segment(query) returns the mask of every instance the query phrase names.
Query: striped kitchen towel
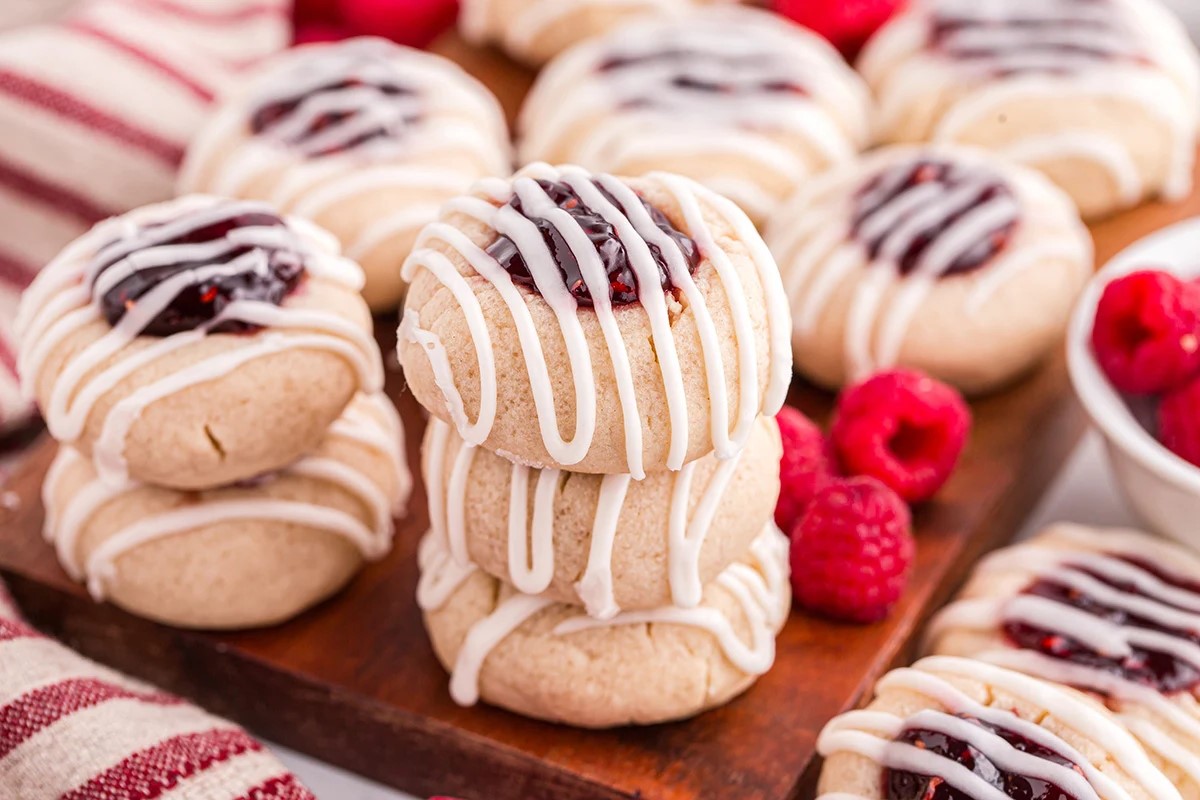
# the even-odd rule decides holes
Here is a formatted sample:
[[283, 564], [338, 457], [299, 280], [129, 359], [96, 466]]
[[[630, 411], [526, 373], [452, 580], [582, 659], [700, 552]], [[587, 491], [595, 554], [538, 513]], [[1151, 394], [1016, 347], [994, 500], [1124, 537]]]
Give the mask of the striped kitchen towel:
[[[26, 26], [0, 32], [0, 314], [10, 307], [3, 295], [20, 293], [35, 272], [63, 246], [100, 219], [172, 196], [176, 170], [191, 136], [203, 122], [215, 94], [236, 77], [239, 71], [286, 46], [290, 33], [289, 0], [85, 0], [55, 23]], [[29, 409], [13, 396], [11, 376], [0, 376], [0, 431], [22, 421]], [[9, 348], [6, 331], [0, 328], [0, 374], [9, 368], [1, 354]]]
[[0, 30], [56, 19], [67, 11], [74, 4], [76, 0], [5, 0], [0, 5]]
[[23, 623], [0, 584], [0, 797], [26, 800], [314, 800], [313, 796], [280, 762], [242, 729], [176, 698], [86, 660]]

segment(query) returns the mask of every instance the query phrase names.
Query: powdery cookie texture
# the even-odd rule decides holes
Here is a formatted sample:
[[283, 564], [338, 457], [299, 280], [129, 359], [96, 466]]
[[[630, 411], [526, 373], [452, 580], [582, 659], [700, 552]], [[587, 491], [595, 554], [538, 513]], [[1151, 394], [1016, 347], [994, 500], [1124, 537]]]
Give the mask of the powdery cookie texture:
[[459, 566], [436, 530], [422, 542], [418, 598], [437, 657], [451, 672], [450, 695], [462, 706], [482, 700], [527, 716], [588, 728], [654, 723], [688, 717], [724, 703], [750, 686], [774, 661], [775, 637], [784, 624], [790, 603], [786, 537], [771, 526], [756, 539], [744, 561], [731, 565], [706, 587], [701, 605], [689, 609], [667, 606], [652, 610], [623, 612], [605, 621], [587, 616], [582, 608], [518, 592], [472, 566]]
[[590, 616], [609, 619], [623, 609], [638, 610], [673, 604], [689, 609], [700, 603], [703, 586], [741, 557], [773, 517], [778, 493], [781, 450], [778, 427], [773, 418], [761, 418], [742, 452], [725, 462], [709, 456], [689, 463], [679, 472], [656, 472], [637, 482], [628, 475], [588, 475], [551, 469], [539, 471], [513, 464], [483, 449], [464, 445], [451, 426], [434, 418], [427, 429], [423, 449], [425, 483], [429, 497], [432, 528], [444, 536], [458, 564], [472, 564], [527, 594], [540, 595], [559, 602], [583, 604]]
[[919, 368], [970, 393], [980, 393], [1007, 383], [1036, 364], [1059, 343], [1075, 299], [1092, 272], [1093, 258], [1091, 239], [1067, 197], [1040, 174], [978, 150], [941, 145], [885, 148], [856, 163], [818, 176], [776, 213], [767, 229], [767, 239], [779, 262], [794, 321], [793, 352], [797, 369], [824, 386], [838, 387], [880, 369], [895, 366]]
[[274, 60], [222, 99], [218, 112], [191, 144], [179, 181], [182, 190], [269, 201], [285, 212], [309, 218], [339, 237], [349, 257], [362, 264], [366, 277], [363, 295], [375, 311], [396, 308], [405, 292], [399, 270], [421, 227], [434, 220], [442, 202], [467, 190], [481, 176], [510, 174], [511, 160], [507, 129], [499, 103], [484, 87], [447, 59], [378, 39], [360, 38], [338, 43], [302, 46]]
[[713, 8], [678, 17], [652, 18], [622, 27], [571, 49], [550, 63], [540, 75], [521, 110], [519, 152], [523, 162], [571, 163], [619, 175], [638, 175], [657, 170], [686, 175], [735, 201], [760, 225], [771, 210], [815, 172], [850, 160], [871, 141], [870, 100], [866, 86], [825, 40], [775, 14], [746, 8]]
[[370, 315], [358, 292], [363, 276], [355, 264], [340, 257], [334, 238], [304, 220], [281, 217], [260, 203], [191, 196], [109, 219], [75, 242], [39, 274], [22, 299], [16, 328], [20, 339], [19, 368], [26, 391], [36, 397], [53, 437], [93, 458], [102, 476], [118, 484], [129, 478], [173, 488], [198, 489], [222, 485], [285, 466], [314, 448], [358, 391], [377, 391], [382, 385], [382, 359], [372, 335]]
[[1160, 194], [1175, 200], [1187, 194], [1192, 183], [1200, 90], [1196, 51], [1181, 24], [1156, 0], [919, 0], [872, 38], [857, 65], [880, 101], [880, 135], [888, 142], [940, 141], [978, 145], [1040, 169], [1069, 193], [1086, 217], [1102, 216]]
[[999, 552], [981, 562], [958, 600], [933, 619], [926, 644], [930, 652], [976, 657], [1056, 682], [1096, 692], [1144, 744], [1186, 799], [1200, 798], [1200, 651], [1196, 631], [1200, 629], [1200, 557], [1178, 546], [1143, 533], [1125, 530], [1097, 530], [1058, 524], [1031, 541]]
[[468, 41], [478, 45], [490, 43], [497, 45], [514, 58], [535, 66], [540, 65], [577, 42], [592, 36], [610, 31], [641, 17], [652, 16], [685, 16], [698, 6], [735, 0], [607, 0], [463, 0], [459, 17], [459, 30]]
[[242, 628], [273, 624], [293, 616], [340, 589], [364, 562], [383, 556], [390, 549], [393, 515], [402, 512], [412, 484], [403, 456], [403, 431], [398, 416], [387, 397], [376, 395], [356, 398], [314, 452], [283, 470], [225, 487], [198, 492], [171, 490], [130, 481], [116, 486], [102, 481], [90, 461], [71, 447], [61, 448], [42, 490], [47, 512], [45, 531], [67, 573], [86, 583], [94, 599], [106, 599], [138, 615], [177, 626], [201, 628]]
[[461, 438], [523, 465], [591, 473], [631, 473], [636, 480], [655, 470], [680, 470], [685, 463], [715, 451], [720, 458], [731, 458], [751, 435], [758, 414], [774, 415], [783, 402], [791, 376], [788, 309], [775, 262], [747, 216], [732, 202], [681, 176], [656, 172], [635, 180], [591, 173], [577, 167], [534, 164], [510, 180], [489, 179], [444, 207], [438, 222], [426, 228], [403, 270], [410, 289], [399, 333], [399, 355], [414, 396], [435, 416], [454, 424]]
[[848, 712], [832, 720], [818, 738], [818, 750], [826, 759], [819, 782], [818, 800], [917, 800], [921, 798], [1071, 798], [1075, 800], [1180, 800], [1180, 795], [1132, 736], [1102, 706], [1077, 692], [995, 666], [960, 658], [934, 657], [886, 674], [875, 687], [875, 698], [865, 709]]

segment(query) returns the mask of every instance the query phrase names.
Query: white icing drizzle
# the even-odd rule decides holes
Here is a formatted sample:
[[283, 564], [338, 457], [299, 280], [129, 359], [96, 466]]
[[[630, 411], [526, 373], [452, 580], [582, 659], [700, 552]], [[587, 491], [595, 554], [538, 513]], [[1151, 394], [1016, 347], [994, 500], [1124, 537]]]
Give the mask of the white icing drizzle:
[[[850, 160], [870, 139], [868, 90], [831, 47], [806, 31], [758, 10], [721, 8], [689, 14], [685, 19], [649, 19], [572, 49], [544, 70], [521, 111], [522, 161], [558, 158], [595, 170], [626, 174], [636, 165], [687, 156], [701, 160], [702, 170], [727, 161], [738, 167], [707, 182], [708, 186], [738, 203], [755, 219], [764, 219], [780, 199], [747, 172], [786, 178], [790, 185], [800, 184], [814, 168]], [[721, 91], [697, 90], [696, 83], [720, 84]], [[589, 121], [581, 132], [580, 119]]]
[[[362, 259], [390, 241], [414, 233], [436, 217], [439, 202], [464, 192], [480, 176], [507, 174], [510, 169], [507, 127], [497, 101], [487, 90], [447, 59], [373, 38], [357, 38], [333, 45], [309, 46], [290, 51], [256, 86], [249, 99], [225, 105], [195, 140], [182, 167], [179, 183], [182, 191], [206, 191], [234, 197], [251, 196], [266, 180], [272, 186], [266, 200], [289, 212], [312, 219], [371, 192], [404, 192], [414, 198], [377, 212], [379, 216], [344, 243], [348, 257]], [[364, 84], [319, 93], [302, 102], [279, 128], [270, 127], [257, 136], [250, 129], [250, 119], [258, 108], [347, 80]], [[320, 137], [289, 145], [288, 141], [314, 117], [332, 110], [350, 113], [344, 121], [321, 130]], [[354, 142], [365, 130], [386, 127], [389, 133], [343, 150], [335, 149]], [[378, 86], [403, 86], [405, 94], [385, 94]], [[231, 140], [239, 143], [232, 153], [227, 151]]]
[[[1025, 270], [1048, 262], [1063, 261], [1085, 274], [1092, 268], [1089, 240], [1084, 234], [1021, 240], [1020, 246], [1012, 246], [1031, 212], [1025, 205], [1023, 187], [991, 166], [961, 159], [951, 151], [913, 150], [896, 163], [888, 162], [856, 183], [844, 201], [814, 201], [821, 187], [801, 196], [775, 220], [767, 236], [779, 257], [798, 335], [813, 337], [835, 291], [853, 275], [856, 283], [845, 318], [843, 345], [847, 383], [898, 362], [910, 325], [938, 281], [947, 277], [953, 265], [998, 232], [1009, 230], [1007, 242], [989, 260], [961, 274], [977, 283], [966, 299], [968, 312], [982, 307], [992, 295]], [[919, 164], [928, 162], [946, 166], [948, 178], [916, 183], [897, 190]], [[900, 264], [910, 249], [919, 253], [905, 272]], [[988, 187], [1005, 190], [988, 198]], [[930, 243], [920, 242], [933, 231], [938, 231]], [[856, 276], [865, 259], [868, 263], [864, 274]], [[869, 246], [875, 245], [876, 255], [872, 259]]]
[[[406, 435], [402, 419], [395, 405], [385, 394], [377, 393], [368, 395], [360, 395], [358, 401], [350, 405], [339, 419], [334, 422], [330, 429], [330, 434], [353, 441], [387, 456], [394, 474], [398, 477], [397, 491], [391, 515], [399, 518], [406, 513], [413, 486], [413, 478], [407, 462]], [[373, 418], [368, 408], [373, 409], [377, 417]], [[378, 417], [382, 417], [382, 436], [379, 427], [381, 422]]]
[[511, 595], [497, 606], [487, 617], [472, 625], [458, 652], [451, 674], [450, 693], [453, 700], [460, 705], [468, 707], [477, 704], [479, 697], [479, 677], [486, 660], [495, 647], [519, 627], [540, 612], [553, 605], [553, 601], [545, 598], [517, 593]]
[[[893, 692], [916, 694], [928, 699], [931, 707], [906, 717], [875, 709], [848, 712], [829, 722], [818, 739], [818, 750], [825, 758], [840, 753], [852, 753], [871, 759], [883, 768], [940, 778], [963, 794], [978, 800], [1007, 800], [1008, 796], [963, 765], [932, 751], [896, 740], [906, 730], [932, 730], [970, 744], [1003, 770], [1052, 783], [1079, 800], [1131, 800], [1132, 795], [1054, 732], [1003, 707], [982, 705], [953, 684], [950, 678], [978, 681], [994, 691], [1026, 702], [1093, 743], [1155, 800], [1178, 800], [1180, 794], [1148, 759], [1139, 745], [1114, 719], [1054, 686], [1007, 669], [960, 658], [934, 657], [888, 673], [876, 686], [877, 697]], [[1075, 764], [1076, 769], [1023, 751], [969, 719], [974, 719], [1013, 733], [1048, 750]], [[833, 791], [820, 796], [818, 800], [873, 800], [877, 797]]]
[[[556, 462], [569, 467], [587, 456], [597, 425], [597, 398], [591, 357], [578, 315], [596, 313], [613, 368], [624, 425], [627, 471], [636, 480], [644, 477], [641, 415], [637, 406], [632, 367], [609, 297], [608, 279], [596, 251], [574, 218], [556, 207], [536, 180], [561, 181], [569, 185], [584, 203], [614, 227], [626, 249], [630, 265], [641, 287], [658, 287], [658, 269], [649, 246], [654, 244], [665, 257], [668, 273], [694, 318], [700, 340], [711, 407], [711, 434], [717, 456], [726, 460], [741, 450], [759, 413], [774, 415], [782, 404], [791, 377], [788, 309], [774, 260], [747, 217], [731, 202], [686, 179], [658, 173], [649, 176], [669, 191], [686, 219], [684, 227], [705, 257], [700, 269], [713, 269], [729, 303], [733, 321], [740, 392], [736, 417], [728, 409], [725, 366], [720, 355], [721, 339], [702, 295], [678, 247], [656, 225], [633, 190], [611, 175], [594, 175], [578, 167], [533, 164], [510, 181], [490, 178], [477, 183], [474, 195], [449, 201], [442, 214], [462, 214], [513, 240], [557, 320], [568, 352], [575, 393], [575, 434], [567, 441], [560, 436], [554, 398], [538, 331], [527, 306], [527, 297], [497, 261], [448, 221], [427, 225], [403, 270], [403, 280], [411, 282], [420, 268], [426, 269], [453, 293], [467, 322], [475, 346], [481, 392], [481, 407], [475, 422], [468, 421], [444, 348], [435, 333], [422, 328], [419, 314], [407, 309], [400, 325], [400, 336], [423, 347], [458, 434], [472, 446], [485, 442], [494, 423], [499, 391], [490, 333], [473, 286], [446, 255], [429, 246], [437, 241], [453, 249], [500, 295], [512, 317], [529, 377], [544, 447]], [[688, 423], [684, 384], [665, 296], [652, 289], [641, 293], [640, 304], [648, 319], [664, 385], [671, 429], [667, 469], [681, 470], [688, 450]], [[749, 250], [765, 295], [770, 347], [768, 389], [760, 394], [754, 327], [745, 292], [730, 258], [719, 246], [703, 217], [701, 203], [721, 216]], [[519, 196], [526, 211], [548, 219], [568, 243], [580, 266], [595, 307], [581, 311], [564, 285], [555, 258], [532, 223], [507, 204], [512, 195]], [[616, 200], [620, 207], [606, 199], [599, 186]]]
[[1065, 154], [1072, 153], [1083, 159], [1102, 165], [1113, 179], [1122, 203], [1129, 206], [1136, 205], [1144, 191], [1143, 181], [1133, 155], [1113, 138], [1088, 129], [1072, 129], [1036, 136], [1028, 136], [1002, 149], [1000, 153], [1010, 160], [1033, 165], [1050, 163]]
[[146, 486], [130, 480], [116, 485], [94, 476], [68, 498], [63, 498], [63, 483], [74, 472], [88, 464], [86, 458], [72, 447], [62, 446], [43, 483], [44, 504], [48, 510], [44, 531], [65, 570], [74, 580], [85, 580], [94, 599], [103, 600], [108, 586], [117, 576], [117, 560], [139, 546], [200, 528], [232, 521], [261, 520], [322, 529], [351, 541], [370, 561], [384, 556], [391, 547], [393, 516], [406, 502], [413, 482], [403, 457], [403, 431], [391, 402], [381, 395], [359, 397], [329, 431], [327, 441], [346, 440], [364, 446], [385, 457], [393, 473], [387, 484], [341, 460], [323, 455], [308, 456], [284, 470], [282, 474], [301, 476], [336, 486], [361, 502], [372, 518], [369, 526], [346, 512], [313, 503], [254, 496], [218, 498], [196, 494], [198, 500], [143, 517], [123, 527], [93, 549], [84, 562], [80, 560], [79, 539], [95, 514], [109, 503]]
[[614, 599], [612, 562], [620, 512], [627, 496], [631, 479], [629, 475], [603, 475], [592, 535], [586, 570], [575, 586], [576, 591], [589, 615], [602, 619], [612, 619], [620, 610]]
[[[175, 274], [147, 291], [102, 337], [68, 359], [54, 383], [43, 413], [53, 438], [68, 445], [78, 440], [97, 402], [123, 379], [169, 354], [200, 341], [222, 322], [237, 321], [263, 326], [260, 332], [246, 336], [244, 345], [200, 361], [132, 392], [109, 410], [92, 454], [102, 478], [120, 486], [128, 479], [124, 451], [127, 434], [145, 409], [155, 401], [229, 374], [255, 358], [292, 349], [324, 350], [339, 355], [356, 369], [362, 390], [375, 393], [382, 385], [381, 357], [372, 335], [333, 313], [254, 301], [231, 301], [217, 317], [190, 330], [152, 339], [146, 347], [120, 357], [181, 290], [215, 276], [268, 268], [264, 251], [254, 249], [231, 262], [196, 267]], [[99, 300], [106, 290], [134, 271], [178, 263], [219, 258], [236, 248], [250, 245], [291, 247], [301, 253], [308, 276], [359, 290], [363, 276], [357, 265], [338, 256], [336, 241], [297, 218], [285, 220], [285, 227], [245, 227], [232, 229], [224, 238], [198, 244], [162, 244], [180, 235], [244, 214], [270, 212], [262, 204], [193, 196], [166, 204], [151, 207], [103, 222], [68, 248], [42, 271], [23, 297], [16, 327], [20, 339], [19, 368], [25, 393], [32, 396], [48, 359], [64, 341], [85, 327], [104, 320]], [[115, 258], [115, 263], [96, 276], [96, 270]]]
[[[740, 563], [728, 567], [715, 582], [733, 596], [750, 630], [750, 642], [743, 641], [734, 629], [732, 620], [714, 607], [702, 606], [686, 609], [671, 605], [652, 610], [622, 612], [608, 619], [597, 619], [582, 613], [564, 619], [553, 629], [554, 636], [567, 636], [592, 630], [625, 625], [668, 624], [698, 628], [712, 635], [732, 665], [750, 675], [761, 675], [771, 668], [774, 658], [776, 633], [788, 611], [787, 539], [771, 524], [752, 544], [749, 554], [756, 566]], [[515, 630], [544, 609], [561, 606], [543, 597], [514, 592], [501, 601], [492, 612], [472, 625], [456, 657], [450, 687], [452, 698], [461, 705], [470, 706], [479, 700], [479, 675], [491, 651]], [[456, 564], [441, 534], [431, 531], [422, 543], [420, 553], [422, 572], [417, 598], [424, 611], [436, 611], [477, 568]]]
[[[957, 96], [938, 121], [931, 135], [934, 141], [962, 141], [967, 129], [982, 120], [1003, 116], [1005, 107], [1031, 101], [1051, 105], [1060, 98], [1119, 98], [1139, 106], [1169, 133], [1171, 153], [1165, 186], [1148, 186], [1129, 144], [1114, 130], [1031, 129], [1005, 147], [1006, 154], [1036, 166], [1077, 158], [1094, 164], [1109, 174], [1125, 205], [1131, 205], [1156, 188], [1169, 198], [1184, 197], [1190, 189], [1198, 118], [1196, 97], [1200, 87], [1195, 52], [1177, 22], [1158, 3], [1129, 0], [927, 0], [889, 26], [866, 51], [859, 68], [877, 86], [884, 128], [893, 128], [924, 96]], [[953, 21], [954, 27], [937, 42], [933, 33], [938, 20]]]
[[[417, 589], [417, 604], [424, 611], [434, 611], [442, 607], [465, 581], [478, 570], [472, 562], [461, 564], [454, 559], [443, 536], [431, 529], [421, 540], [418, 551], [418, 564], [420, 572]], [[430, 493], [430, 510], [431, 524], [434, 519], [434, 495]]]
[[424, 99], [411, 88], [389, 60], [393, 49], [380, 40], [356, 40], [345, 46], [322, 49], [318, 57], [297, 62], [285, 73], [277, 76], [252, 97], [252, 105], [255, 115], [274, 108], [278, 113], [261, 123], [261, 135], [307, 158], [360, 146], [392, 148], [403, 139], [407, 128], [424, 113]]
[[[1042, 579], [1075, 590], [1107, 607], [1117, 609], [1170, 630], [1200, 631], [1200, 594], [1166, 583], [1139, 564], [1150, 564], [1163, 575], [1175, 575], [1195, 562], [1166, 545], [1138, 534], [1103, 533], [1098, 540], [1081, 528], [1060, 527], [1050, 544], [1035, 542], [1001, 550], [980, 563], [975, 574], [984, 580], [1028, 574], [1029, 583]], [[1112, 658], [1133, 657], [1135, 648], [1165, 654], [1200, 670], [1200, 646], [1182, 636], [1133, 624], [1117, 624], [1045, 597], [1020, 594], [962, 599], [950, 605], [932, 620], [926, 638], [933, 645], [956, 630], [994, 632], [999, 638], [1006, 623], [1021, 623], [1076, 642], [1086, 648]], [[1118, 710], [1140, 705], [1162, 723], [1175, 728], [1193, 742], [1200, 741], [1200, 720], [1154, 689], [1111, 672], [1031, 650], [1016, 649], [1012, 646], [978, 654], [980, 658], [1043, 679], [1098, 692]], [[1174, 743], [1164, 731], [1145, 719], [1133, 723], [1133, 730], [1147, 747], [1178, 767], [1195, 782], [1200, 783], [1200, 754]], [[1094, 576], [1101, 576], [1131, 589], [1114, 587]], [[1134, 722], [1135, 715], [1127, 712], [1121, 718]]]
[[[508, 544], [508, 581], [523, 594], [541, 594], [550, 586], [555, 570], [555, 507], [564, 473], [555, 469], [535, 470], [515, 463], [511, 467], [507, 516]], [[694, 486], [694, 475], [698, 462], [690, 462], [673, 475], [670, 501], [666, 511], [668, 523], [667, 569], [673, 604], [686, 608], [696, 607], [701, 601], [700, 553], [732, 477], [741, 462], [741, 453], [719, 464], [703, 488]], [[469, 564], [465, 507], [470, 468], [479, 449], [455, 440], [450, 426], [434, 417], [425, 452], [425, 478], [431, 510], [431, 530], [449, 543], [448, 549], [460, 567]], [[619, 612], [613, 589], [612, 555], [619, 528], [618, 524], [629, 490], [638, 491], [628, 475], [596, 476], [601, 485], [591, 533], [591, 543], [586, 568], [575, 589], [590, 616], [608, 620]], [[528, 494], [532, 474], [535, 478], [531, 516]], [[445, 467], [454, 450], [449, 480], [445, 479]], [[688, 517], [695, 496], [695, 511]]]

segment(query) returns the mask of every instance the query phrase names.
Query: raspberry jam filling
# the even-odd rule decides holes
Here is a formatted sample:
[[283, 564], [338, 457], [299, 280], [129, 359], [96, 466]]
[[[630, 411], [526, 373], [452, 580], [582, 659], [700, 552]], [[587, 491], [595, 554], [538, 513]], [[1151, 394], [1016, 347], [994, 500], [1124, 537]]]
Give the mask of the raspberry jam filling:
[[[786, 94], [808, 95], [807, 88], [794, 81], [778, 77], [783, 71], [767, 56], [757, 53], [737, 54], [701, 51], [678, 47], [649, 52], [615, 55], [602, 62], [597, 68], [600, 72], [610, 73], [629, 69], [675, 67], [667, 77], [657, 76], [653, 79], [656, 84], [687, 91], [719, 95], [740, 96], [763, 94]], [[690, 65], [700, 61], [707, 64], [709, 74], [725, 76], [720, 79], [697, 75]], [[648, 95], [633, 102], [638, 105], [651, 105], [653, 100]]]
[[1134, 35], [1110, 0], [1048, 0], [1037, 6], [1027, 4], [1005, 16], [996, 15], [993, 6], [972, 0], [943, 0], [938, 14], [931, 21], [930, 46], [950, 57], [976, 66], [993, 75], [1005, 76], [1023, 73], [1076, 74], [1103, 62], [1122, 61], [1145, 62], [1146, 58], [1133, 45]]
[[310, 157], [328, 156], [351, 150], [370, 142], [395, 138], [421, 118], [413, 103], [415, 92], [410, 88], [382, 78], [344, 77], [297, 94], [287, 95], [262, 103], [251, 116], [250, 127], [255, 135], [266, 135], [303, 150]]
[[[968, 272], [986, 264], [1008, 245], [1019, 221], [1015, 196], [1006, 183], [982, 170], [936, 159], [921, 159], [883, 171], [859, 191], [851, 218], [851, 236], [864, 245], [872, 261], [883, 259], [893, 263], [904, 276], [920, 268], [944, 234], [955, 227], [957, 246], [939, 266], [938, 277]], [[992, 218], [972, 214], [983, 206], [994, 203], [1012, 210]]]
[[[907, 729], [896, 740], [943, 757], [965, 767], [988, 784], [1009, 797], [1024, 800], [1080, 800], [1059, 787], [1040, 779], [1012, 773], [998, 766], [988, 755], [969, 743], [935, 730]], [[949, 785], [942, 777], [922, 775], [900, 770], [884, 770], [884, 795], [889, 800], [978, 800]], [[975, 718], [962, 716], [966, 720], [1000, 737], [1014, 749], [1065, 767], [1078, 769], [1077, 765], [1060, 754], [1009, 730]]]
[[[1169, 653], [1131, 645], [1131, 653], [1123, 656], [1099, 653], [1072, 638], [1064, 632], [1010, 620], [1004, 624], [1004, 633], [1015, 646], [1117, 676], [1127, 681], [1168, 694], [1193, 690], [1200, 686], [1200, 668]], [[1040, 578], [1025, 589], [1024, 594], [1048, 599], [1099, 618], [1116, 626], [1165, 634], [1191, 644], [1200, 645], [1200, 632], [1173, 628], [1163, 622], [1109, 605], [1051, 578]], [[1112, 556], [1116, 560], [1137, 568], [1173, 588], [1200, 595], [1200, 586], [1171, 576], [1140, 560], [1121, 556]], [[1123, 593], [1141, 598], [1149, 597], [1130, 582], [1120, 580], [1083, 567], [1072, 568]], [[1154, 596], [1154, 602], [1169, 606], [1161, 596]]]
[[[284, 220], [272, 213], [231, 205], [226, 215], [209, 209], [195, 214], [196, 224], [188, 227], [186, 218], [147, 225], [101, 249], [91, 269], [93, 292], [102, 291], [96, 299], [107, 322], [114, 327], [141, 302], [154, 303], [155, 314], [141, 327], [141, 335], [166, 336], [195, 329], [218, 318], [234, 301], [255, 301], [277, 305], [298, 285], [305, 272], [304, 258]], [[259, 326], [231, 318], [211, 327], [209, 332], [248, 332]], [[179, 279], [179, 287], [169, 298], [153, 291], [172, 279]], [[118, 268], [124, 276], [114, 282], [105, 279], [107, 272]]]
[[[611, 304], [619, 306], [639, 302], [641, 290], [627, 250], [612, 221], [585, 205], [573, 188], [563, 182], [539, 180], [536, 182], [557, 207], [567, 212], [573, 222], [583, 230], [599, 257], [608, 281], [608, 291]], [[581, 266], [561, 227], [563, 221], [549, 219], [527, 212], [519, 196], [515, 195], [508, 204], [537, 227], [547, 254], [557, 267], [567, 289], [580, 305], [593, 306], [593, 297], [584, 279]], [[512, 239], [503, 235], [486, 250], [511, 276], [516, 284], [541, 293], [526, 259], [543, 254], [526, 252]], [[643, 200], [642, 205], [656, 227], [670, 239], [671, 245], [679, 250], [690, 272], [694, 272], [700, 261], [699, 249], [692, 239], [674, 227], [664, 214]], [[672, 293], [676, 288], [670, 279], [666, 258], [658, 244], [646, 242], [657, 270], [659, 290]], [[622, 205], [598, 183], [594, 183], [608, 201], [624, 213]]]

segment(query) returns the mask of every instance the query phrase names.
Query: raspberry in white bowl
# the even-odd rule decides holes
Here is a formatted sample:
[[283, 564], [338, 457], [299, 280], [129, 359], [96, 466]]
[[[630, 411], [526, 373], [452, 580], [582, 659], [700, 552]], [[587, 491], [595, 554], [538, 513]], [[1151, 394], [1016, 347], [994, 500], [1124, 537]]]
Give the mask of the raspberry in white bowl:
[[[1163, 230], [1132, 245], [1109, 262], [1091, 281], [1077, 304], [1068, 333], [1067, 350], [1071, 382], [1089, 417], [1105, 440], [1115, 477], [1133, 510], [1154, 530], [1200, 549], [1195, 520], [1200, 517], [1200, 468], [1186, 459], [1200, 460], [1200, 428], [1178, 412], [1191, 395], [1200, 399], [1200, 386], [1187, 390], [1200, 374], [1193, 371], [1189, 324], [1180, 317], [1188, 312], [1185, 306], [1196, 301], [1185, 297], [1200, 274], [1200, 219], [1191, 219]], [[1161, 399], [1179, 392], [1188, 392], [1165, 404]], [[1125, 317], [1117, 322], [1105, 318], [1114, 314]], [[1156, 435], [1171, 444], [1170, 450]]]

